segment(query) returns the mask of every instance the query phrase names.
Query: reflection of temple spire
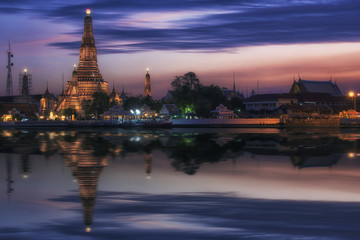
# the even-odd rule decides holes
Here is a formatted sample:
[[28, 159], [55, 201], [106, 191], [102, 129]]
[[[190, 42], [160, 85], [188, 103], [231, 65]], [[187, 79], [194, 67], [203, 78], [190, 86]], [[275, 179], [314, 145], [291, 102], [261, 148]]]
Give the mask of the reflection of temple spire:
[[74, 166], [72, 167], [74, 176], [77, 178], [79, 187], [80, 197], [82, 201], [83, 210], [84, 218], [84, 222], [86, 226], [86, 230], [87, 232], [91, 230], [90, 227], [92, 223], [93, 217], [93, 210], [95, 203], [96, 196], [97, 190], [97, 185], [98, 179], [102, 170], [102, 166], [96, 167], [98, 166], [90, 167], [92, 166], [86, 167]]
[[87, 150], [89, 149], [84, 149], [82, 144], [85, 139], [77, 139], [72, 142], [58, 141], [59, 148], [66, 161], [66, 165], [72, 169], [73, 176], [77, 180], [79, 187], [79, 192], [83, 207], [84, 223], [86, 226], [86, 230], [87, 232], [91, 231], [91, 226], [93, 218], [93, 210], [97, 193], [97, 183], [100, 175], [103, 168], [108, 165], [107, 160], [108, 156], [95, 156], [92, 151], [95, 149]]
[[14, 183], [14, 181], [12, 179], [12, 160], [10, 155], [7, 155], [6, 163], [7, 177], [7, 193], [9, 197], [10, 197], [10, 196], [14, 189], [12, 187], [12, 183]]
[[29, 158], [29, 154], [27, 153], [23, 153], [21, 156], [20, 172], [22, 173], [23, 178], [28, 178], [31, 172], [31, 163]]
[[147, 175], [147, 178], [151, 178], [151, 174], [152, 158], [151, 153], [148, 154], [146, 153], [144, 154], [145, 166], [145, 171]]

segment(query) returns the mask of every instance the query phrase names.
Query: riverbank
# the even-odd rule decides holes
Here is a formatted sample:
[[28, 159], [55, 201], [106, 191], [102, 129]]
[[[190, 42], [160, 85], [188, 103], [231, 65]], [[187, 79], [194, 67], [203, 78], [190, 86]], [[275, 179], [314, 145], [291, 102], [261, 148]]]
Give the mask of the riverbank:
[[[287, 119], [283, 122], [278, 118], [239, 118], [235, 119], [170, 119], [166, 125], [166, 127], [181, 128], [269, 128], [292, 127], [360, 127], [360, 119]], [[0, 122], [0, 128], [93, 128], [102, 127], [117, 128], [140, 127], [148, 127], [159, 128], [164, 127], [160, 124], [154, 125], [155, 124], [150, 125], [148, 124], [144, 125], [140, 124], [119, 123], [115, 121], [97, 120], [79, 120], [75, 121], [38, 121], [16, 122]]]
[[280, 118], [237, 118], [235, 119], [171, 119], [169, 120], [172, 124], [173, 127], [184, 127], [203, 128], [201, 127], [207, 128], [211, 127], [218, 128], [223, 128], [246, 127], [280, 127]]

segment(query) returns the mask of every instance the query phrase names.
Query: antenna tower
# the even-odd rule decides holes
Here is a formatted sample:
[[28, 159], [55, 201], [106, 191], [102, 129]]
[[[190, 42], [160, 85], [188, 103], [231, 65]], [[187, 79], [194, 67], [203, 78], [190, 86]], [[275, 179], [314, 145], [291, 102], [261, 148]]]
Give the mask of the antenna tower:
[[9, 48], [7, 52], [8, 58], [8, 63], [7, 67], [8, 71], [7, 77], [6, 88], [6, 95], [9, 96], [13, 95], [13, 90], [12, 79], [12, 75], [11, 68], [13, 65], [11, 59], [13, 56], [10, 46], [10, 41], [9, 44]]

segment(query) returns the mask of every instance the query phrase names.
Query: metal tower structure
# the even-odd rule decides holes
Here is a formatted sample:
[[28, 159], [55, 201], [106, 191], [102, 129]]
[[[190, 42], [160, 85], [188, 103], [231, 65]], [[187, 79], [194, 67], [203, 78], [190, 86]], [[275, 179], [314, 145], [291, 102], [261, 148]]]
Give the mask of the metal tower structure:
[[13, 91], [12, 78], [11, 66], [13, 66], [13, 62], [12, 64], [11, 59], [13, 56], [10, 46], [10, 41], [9, 43], [9, 48], [7, 52], [8, 58], [8, 63], [7, 67], [8, 71], [7, 77], [6, 88], [6, 95], [9, 96], [13, 95]]

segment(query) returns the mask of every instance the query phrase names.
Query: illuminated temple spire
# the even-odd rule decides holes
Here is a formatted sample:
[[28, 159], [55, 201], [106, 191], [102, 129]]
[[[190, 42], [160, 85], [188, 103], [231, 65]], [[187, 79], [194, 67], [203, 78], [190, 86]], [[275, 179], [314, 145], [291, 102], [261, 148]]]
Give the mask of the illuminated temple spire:
[[84, 33], [82, 39], [82, 43], [80, 49], [79, 63], [77, 70], [77, 75], [78, 81], [86, 80], [85, 81], [91, 80], [98, 82], [103, 80], [102, 76], [99, 70], [97, 60], [97, 52], [95, 44], [95, 40], [93, 34], [93, 26], [92, 19], [90, 15], [91, 12], [89, 8], [86, 11], [87, 14], [84, 20]]
[[80, 49], [79, 62], [77, 66], [75, 64], [72, 76], [72, 80], [67, 82], [64, 93], [59, 100], [55, 112], [60, 113], [62, 110], [70, 108], [75, 110], [77, 116], [83, 116], [84, 114], [81, 103], [84, 100], [93, 100], [93, 94], [97, 92], [103, 92], [109, 95], [108, 83], [104, 81], [99, 69], [97, 61], [97, 52], [95, 44], [95, 40], [93, 34], [93, 26], [92, 19], [90, 15], [91, 11], [87, 8], [84, 23], [84, 32]]
[[151, 88], [150, 79], [149, 68], [147, 68], [147, 72], [145, 76], [145, 85], [144, 94], [145, 98], [147, 96], [151, 96]]

